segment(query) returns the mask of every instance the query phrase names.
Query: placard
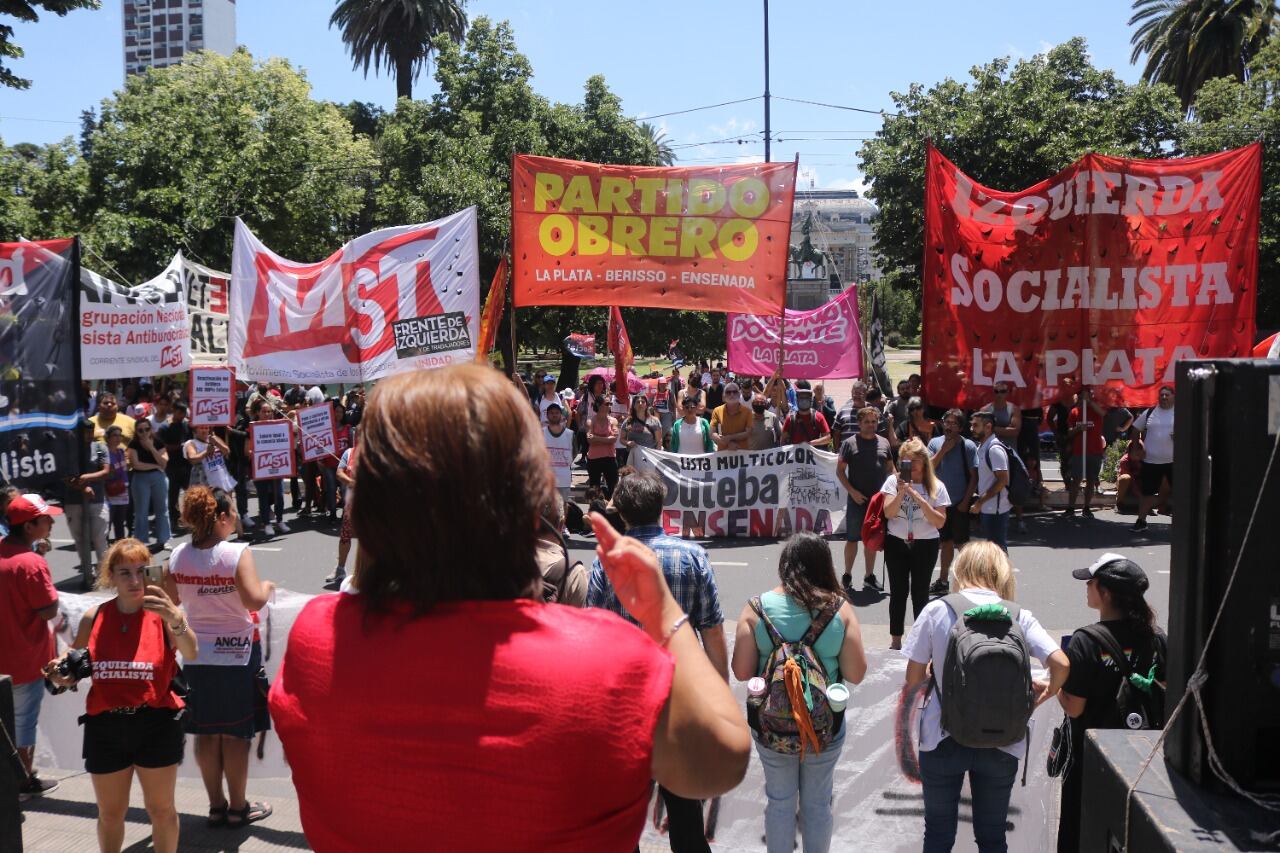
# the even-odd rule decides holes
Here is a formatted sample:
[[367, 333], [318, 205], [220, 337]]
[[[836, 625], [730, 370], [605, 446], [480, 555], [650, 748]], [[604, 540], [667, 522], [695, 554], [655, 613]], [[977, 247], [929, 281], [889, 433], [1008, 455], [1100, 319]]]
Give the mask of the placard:
[[192, 426], [216, 427], [233, 425], [235, 416], [235, 371], [229, 367], [193, 367], [190, 374], [190, 421]]
[[301, 438], [301, 447], [303, 462], [313, 462], [328, 456], [338, 457], [336, 429], [332, 404], [324, 403], [296, 410], [297, 423]]
[[287, 420], [256, 421], [249, 424], [250, 440], [252, 444], [252, 480], [282, 479], [296, 476], [296, 460], [294, 452], [294, 437], [293, 424]]

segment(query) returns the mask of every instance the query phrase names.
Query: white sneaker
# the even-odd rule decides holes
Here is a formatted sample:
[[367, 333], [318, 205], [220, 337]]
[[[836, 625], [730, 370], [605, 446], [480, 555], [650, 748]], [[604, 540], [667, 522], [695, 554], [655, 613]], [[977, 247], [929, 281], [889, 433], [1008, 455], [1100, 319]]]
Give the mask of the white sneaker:
[[275, 523], [276, 530], [283, 534], [287, 534], [291, 532], [291, 529], [282, 521]]
[[241, 517], [241, 521], [243, 529], [247, 530], [251, 530], [255, 528], [256, 524], [253, 519], [247, 516]]
[[275, 536], [276, 532], [272, 525], [268, 523], [263, 526], [262, 531], [263, 536], [269, 538]]

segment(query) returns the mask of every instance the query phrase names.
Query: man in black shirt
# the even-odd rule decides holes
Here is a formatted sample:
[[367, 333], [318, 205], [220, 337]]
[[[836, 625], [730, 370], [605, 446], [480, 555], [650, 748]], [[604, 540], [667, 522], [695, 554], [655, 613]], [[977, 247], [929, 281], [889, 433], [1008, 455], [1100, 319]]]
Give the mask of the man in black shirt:
[[712, 412], [724, 403], [724, 390], [725, 386], [722, 383], [722, 378], [721, 371], [714, 368], [711, 372], [711, 381], [705, 390], [705, 406], [707, 412]]
[[178, 401], [172, 405], [172, 414], [169, 421], [159, 426], [156, 431], [156, 438], [164, 445], [168, 455], [166, 474], [168, 481], [168, 500], [171, 525], [176, 529], [181, 527], [179, 501], [181, 491], [187, 487], [190, 475], [191, 466], [185, 457], [183, 445], [194, 436], [187, 418], [188, 408], [184, 402]]

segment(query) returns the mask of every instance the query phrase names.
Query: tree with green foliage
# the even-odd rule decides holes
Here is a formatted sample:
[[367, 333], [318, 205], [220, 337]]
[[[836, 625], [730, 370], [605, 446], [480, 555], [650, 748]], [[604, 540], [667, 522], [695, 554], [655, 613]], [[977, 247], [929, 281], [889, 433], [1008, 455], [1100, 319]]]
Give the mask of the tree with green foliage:
[[[0, 6], [0, 15], [10, 16], [24, 22], [34, 23], [38, 22], [40, 12], [50, 12], [61, 17], [77, 9], [100, 9], [100, 0], [5, 0]], [[20, 59], [25, 55], [23, 49], [13, 41], [14, 29], [12, 25], [0, 23], [0, 86], [17, 89], [28, 89], [31, 84], [30, 80], [18, 76], [5, 64], [4, 59]]]
[[1179, 133], [1179, 150], [1191, 156], [1217, 152], [1239, 147], [1261, 139], [1264, 145], [1260, 228], [1257, 306], [1258, 326], [1263, 329], [1280, 328], [1280, 37], [1273, 37], [1258, 53], [1250, 65], [1250, 73], [1247, 83], [1224, 78], [1207, 81], [1200, 90], [1194, 104], [1196, 120], [1183, 123]]
[[1145, 55], [1147, 59], [1141, 78], [1150, 83], [1166, 83], [1174, 87], [1185, 111], [1191, 106], [1200, 88], [1210, 79], [1227, 76], [1243, 82], [1250, 61], [1268, 40], [1276, 19], [1277, 11], [1275, 0], [1133, 0], [1133, 14], [1128, 23], [1136, 28], [1130, 40], [1133, 47], [1131, 62], [1135, 64]]
[[[1077, 38], [1011, 67], [1007, 58], [972, 68], [970, 84], [948, 78], [930, 88], [914, 83], [906, 93], [891, 93], [897, 115], [887, 115], [879, 133], [860, 148], [861, 167], [870, 185], [868, 195], [881, 209], [874, 226], [878, 254], [887, 279], [882, 286], [893, 292], [910, 293], [915, 299], [918, 320], [921, 263], [923, 255], [923, 198], [926, 139], [980, 184], [1003, 190], [1018, 190], [1056, 173], [1089, 151], [1128, 157], [1168, 156], [1163, 144], [1175, 136], [1181, 112], [1175, 91], [1167, 85], [1126, 85], [1113, 72], [1094, 68], [1089, 59], [1085, 40]], [[912, 336], [916, 328], [900, 328]]]
[[648, 122], [640, 122], [639, 127], [653, 147], [656, 152], [655, 160], [657, 165], [664, 166], [672, 166], [677, 159], [669, 139], [665, 131]]
[[69, 138], [61, 142], [39, 146], [28, 143], [19, 143], [11, 147], [0, 146], [0, 183], [6, 190], [0, 197], [0, 241], [14, 241], [20, 238], [41, 239], [65, 237], [77, 232], [86, 205], [88, 167], [76, 146]]
[[189, 54], [184, 63], [128, 77], [123, 90], [102, 102], [98, 124], [92, 134], [89, 164], [89, 201], [93, 213], [85, 222], [88, 243], [125, 275], [136, 281], [154, 275], [179, 247], [195, 259], [226, 270], [230, 261], [234, 218], [239, 215], [267, 245], [286, 256], [308, 261], [325, 257], [339, 244], [356, 235], [374, 160], [369, 140], [353, 135], [350, 123], [334, 105], [313, 100], [305, 76], [280, 58], [258, 63], [242, 48], [227, 58], [207, 51]]
[[433, 48], [433, 39], [442, 35], [460, 43], [466, 28], [465, 0], [339, 0], [330, 20], [330, 27], [338, 26], [356, 69], [362, 69], [366, 77], [372, 65], [376, 74], [384, 68], [396, 77], [397, 98], [411, 99], [413, 83]]

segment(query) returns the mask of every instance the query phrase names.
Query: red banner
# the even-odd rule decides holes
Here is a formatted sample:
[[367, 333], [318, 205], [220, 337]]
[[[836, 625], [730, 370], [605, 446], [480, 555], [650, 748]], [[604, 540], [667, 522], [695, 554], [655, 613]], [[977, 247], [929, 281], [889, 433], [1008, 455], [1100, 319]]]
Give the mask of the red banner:
[[1000, 192], [978, 185], [932, 147], [928, 150], [922, 295], [924, 330], [922, 359], [928, 403], [972, 409], [991, 401], [994, 382], [1008, 382], [1013, 403], [1024, 409], [1051, 403], [1087, 386], [1107, 404], [1154, 405], [1159, 386], [1173, 382], [1175, 361], [1187, 358], [1248, 356], [1254, 336], [1262, 147], [1256, 144], [1224, 153], [1187, 159], [1133, 160], [1090, 154], [1050, 179], [1020, 192]]
[[611, 307], [607, 338], [607, 345], [615, 360], [615, 393], [621, 399], [629, 399], [627, 378], [634, 360], [634, 355], [619, 307]]
[[517, 154], [513, 166], [512, 190], [514, 293], [516, 306], [567, 305], [651, 307], [778, 315], [784, 310], [788, 253], [796, 168], [794, 163], [669, 168], [605, 165]]
[[507, 289], [507, 260], [504, 255], [495, 272], [481, 316], [476, 353], [476, 362], [487, 363], [497, 337], [498, 325], [503, 313]]

